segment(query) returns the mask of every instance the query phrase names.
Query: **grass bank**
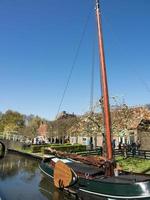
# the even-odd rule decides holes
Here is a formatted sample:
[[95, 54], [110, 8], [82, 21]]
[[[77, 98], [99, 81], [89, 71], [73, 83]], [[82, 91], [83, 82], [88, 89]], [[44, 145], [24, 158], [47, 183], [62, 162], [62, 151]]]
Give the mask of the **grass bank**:
[[116, 157], [116, 160], [120, 167], [122, 167], [123, 170], [127, 171], [131, 171], [137, 173], [141, 173], [146, 172], [144, 173], [150, 174], [150, 160], [148, 160], [137, 158], [130, 157], [125, 159], [122, 157]]

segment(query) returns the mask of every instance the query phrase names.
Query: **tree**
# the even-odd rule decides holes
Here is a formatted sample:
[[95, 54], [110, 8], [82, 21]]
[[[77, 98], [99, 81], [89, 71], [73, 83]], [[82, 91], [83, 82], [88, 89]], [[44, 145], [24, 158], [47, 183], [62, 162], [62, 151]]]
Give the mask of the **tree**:
[[28, 125], [26, 126], [28, 131], [30, 131], [30, 134], [29, 134], [32, 138], [36, 136], [37, 134], [37, 129], [39, 128], [40, 124], [42, 121], [42, 119], [38, 116], [32, 116], [32, 119], [31, 117], [29, 122], [28, 120]]
[[78, 117], [75, 115], [64, 113], [66, 114], [62, 116], [62, 115], [55, 120], [48, 123], [48, 131], [49, 137], [53, 138], [54, 137], [59, 137], [57, 138], [62, 139], [62, 142], [64, 142], [64, 138], [69, 136], [69, 130], [76, 122], [77, 124]]
[[7, 110], [9, 111], [6, 111], [6, 113], [2, 115], [0, 121], [0, 125], [1, 131], [5, 131], [10, 132], [16, 131], [19, 132], [24, 126], [24, 122], [23, 115], [22, 115], [19, 113], [11, 110]]
[[132, 118], [133, 112], [132, 114], [132, 110], [125, 104], [123, 104], [118, 107], [111, 109], [112, 129], [114, 135], [119, 133], [119, 132], [123, 130], [127, 130], [128, 128], [128, 126]]

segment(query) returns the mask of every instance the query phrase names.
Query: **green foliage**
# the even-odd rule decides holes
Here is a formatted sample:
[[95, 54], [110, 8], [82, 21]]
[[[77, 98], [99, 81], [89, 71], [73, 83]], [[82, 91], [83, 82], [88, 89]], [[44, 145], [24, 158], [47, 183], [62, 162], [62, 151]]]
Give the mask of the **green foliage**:
[[37, 129], [38, 129], [41, 122], [41, 121], [45, 121], [44, 120], [37, 116], [32, 115], [28, 116], [21, 114], [18, 112], [10, 110], [9, 110], [4, 113], [0, 113], [0, 132], [9, 133], [14, 133], [16, 132], [18, 134], [23, 135], [27, 137], [32, 138], [36, 136], [37, 134]]
[[42, 145], [31, 145], [31, 152], [33, 153], [37, 153], [41, 152], [43, 147], [51, 147], [51, 145], [49, 144], [46, 144]]
[[1, 116], [0, 123], [0, 131], [3, 132], [3, 131], [8, 132], [18, 131], [22, 128], [24, 127], [24, 122], [23, 115], [22, 115], [19, 113], [14, 111], [8, 110], [6, 113]]
[[49, 147], [58, 151], [73, 152], [85, 151], [86, 149], [86, 147], [87, 146], [78, 144], [72, 145], [68, 143], [64, 144], [51, 144], [35, 145], [31, 145], [31, 152], [33, 153], [37, 153], [42, 152], [46, 154], [50, 153], [50, 150], [46, 149], [46, 147]]
[[[78, 144], [74, 145], [55, 145], [51, 146], [51, 148], [57, 150], [55, 151], [60, 151], [74, 153], [82, 151], [85, 151], [86, 150], [86, 146], [85, 145], [81, 145]], [[44, 150], [44, 154], [49, 154], [50, 152], [51, 151], [45, 148]]]

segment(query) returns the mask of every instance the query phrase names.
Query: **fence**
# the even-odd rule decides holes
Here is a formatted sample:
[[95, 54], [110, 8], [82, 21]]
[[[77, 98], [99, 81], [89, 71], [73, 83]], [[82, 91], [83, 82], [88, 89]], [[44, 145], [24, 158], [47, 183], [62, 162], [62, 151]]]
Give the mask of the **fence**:
[[[134, 150], [136, 151], [129, 150], [131, 151], [126, 150], [126, 151], [123, 149], [116, 149], [113, 151], [113, 155], [116, 156], [120, 156], [131, 157], [135, 157], [143, 159], [149, 159], [150, 161], [150, 151], [148, 150]], [[86, 151], [80, 152], [76, 153], [79, 154], [83, 156], [94, 155], [102, 155], [102, 148], [97, 148], [99, 149]]]
[[133, 150], [129, 151], [122, 149], [115, 149], [113, 153], [115, 156], [120, 156], [118, 155], [123, 156], [132, 157], [136, 157], [144, 159], [150, 159], [150, 151], [148, 150], [139, 150], [131, 151]]

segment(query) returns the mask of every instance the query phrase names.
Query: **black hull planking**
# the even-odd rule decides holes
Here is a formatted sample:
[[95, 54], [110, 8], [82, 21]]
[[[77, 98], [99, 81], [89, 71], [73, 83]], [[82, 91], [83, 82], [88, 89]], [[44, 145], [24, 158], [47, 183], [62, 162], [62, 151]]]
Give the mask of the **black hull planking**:
[[[150, 176], [146, 175], [133, 175], [127, 174], [129, 175], [122, 175], [111, 177], [105, 177], [103, 176], [95, 177], [95, 179], [89, 179], [79, 177], [77, 183], [73, 186], [65, 190], [68, 191], [72, 191], [77, 194], [80, 198], [88, 200], [89, 199], [100, 199], [121, 199], [127, 199], [125, 200], [131, 199], [135, 199], [133, 200], [139, 199], [146, 200], [150, 199]], [[53, 173], [54, 171], [52, 167], [47, 163], [43, 161], [42, 161], [40, 165], [39, 166], [41, 171], [48, 177], [51, 182], [53, 182]]]

